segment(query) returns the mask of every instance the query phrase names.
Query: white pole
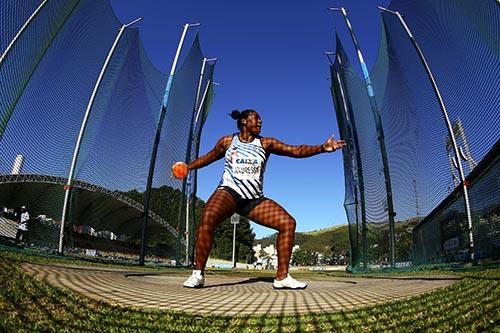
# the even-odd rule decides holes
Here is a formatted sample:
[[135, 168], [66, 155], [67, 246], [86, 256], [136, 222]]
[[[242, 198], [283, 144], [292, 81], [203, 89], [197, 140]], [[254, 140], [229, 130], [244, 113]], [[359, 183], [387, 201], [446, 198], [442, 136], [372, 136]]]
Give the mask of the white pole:
[[66, 185], [64, 186], [65, 194], [60, 229], [58, 253], [62, 254], [64, 227], [66, 219], [66, 215], [69, 199], [69, 197], [73, 181], [74, 171], [76, 165], [80, 147], [94, 101], [107, 68], [118, 43], [127, 27], [143, 19], [139, 18], [127, 24], [123, 25], [119, 30], [119, 32], [112, 46], [104, 63], [95, 85], [87, 106], [75, 147], [71, 165]]
[[[189, 190], [185, 193], [188, 193], [186, 203], [186, 230], [185, 234], [186, 240], [186, 264], [188, 263], [189, 257], [189, 202], [190, 201], [189, 194]], [[199, 106], [197, 112], [196, 117], [194, 123], [194, 127], [193, 131], [195, 129], [198, 121], [199, 114], [200, 114], [204, 104], [208, 91], [209, 87], [211, 83], [210, 80], [209, 80], [205, 89]], [[191, 185], [188, 178], [187, 188], [191, 190]], [[193, 142], [197, 139], [193, 137]], [[188, 177], [190, 177], [191, 173], [190, 174], [189, 172]]]
[[201, 90], [201, 88], [205, 72], [206, 63], [210, 61], [217, 61], [217, 58], [211, 58], [209, 59], [205, 57], [203, 60], [201, 69], [200, 74], [196, 96], [196, 104], [195, 102], [196, 107], [199, 107], [199, 98]]
[[[158, 118], [155, 137], [153, 144], [147, 181], [144, 202], [144, 215], [141, 239], [141, 245], [139, 261], [139, 265], [144, 265], [146, 249], [146, 243], [147, 235], [146, 233], [149, 216], [149, 210], [151, 190], [158, 148], [164, 119], [167, 109], [169, 95], [177, 65], [186, 34], [189, 27], [197, 26], [201, 23], [195, 23], [193, 24], [184, 24], [183, 31], [176, 52], [168, 80], [167, 81], [161, 109], [158, 115]], [[176, 254], [176, 260], [180, 260], [180, 259]], [[182, 211], [182, 207], [180, 207], [180, 211]], [[177, 235], [177, 239], [181, 236]]]
[[[367, 261], [366, 262], [367, 255], [367, 239], [366, 216], [364, 182], [361, 159], [358, 147], [359, 147], [357, 136], [357, 132], [355, 124], [350, 119], [348, 111], [346, 97], [344, 92], [343, 85], [339, 72], [336, 70], [336, 76], [340, 91], [346, 118], [348, 124], [348, 128], [352, 138], [352, 143], [355, 154], [358, 186], [359, 188], [355, 191], [359, 191], [361, 204], [361, 223], [362, 227], [363, 257], [363, 265], [366, 269]], [[325, 52], [331, 64], [334, 65], [329, 56], [334, 53], [330, 52]], [[339, 54], [337, 54], [337, 60], [340, 66], [343, 64]], [[358, 218], [357, 207], [356, 210], [356, 223], [358, 223]], [[355, 201], [357, 206], [357, 192], [356, 192], [356, 197]], [[351, 265], [353, 262], [351, 256]], [[352, 248], [350, 253], [353, 253]]]
[[[189, 193], [190, 188], [189, 179], [189, 173], [187, 178], [186, 195], [186, 215], [185, 225], [186, 225], [185, 229], [186, 245], [185, 249], [186, 261], [185, 261], [187, 266], [189, 259], [189, 200], [190, 202]], [[195, 105], [195, 110], [197, 109], [201, 87], [203, 79], [207, 58], [203, 58], [197, 90], [196, 94]], [[196, 127], [196, 123], [195, 122], [193, 126], [193, 132]], [[189, 155], [189, 160], [191, 157], [191, 152], [187, 152]]]
[[180, 54], [182, 47], [187, 31], [189, 27], [199, 26], [201, 24], [199, 23], [195, 23], [191, 24], [186, 24], [184, 25], [184, 29], [177, 49], [173, 64], [171, 68], [170, 76], [173, 76], [175, 72], [176, 67]]
[[206, 97], [208, 93], [209, 88], [212, 82], [209, 80], [205, 88], [204, 93], [202, 97], [202, 100], [199, 106], [195, 119], [195, 126], [196, 126], [199, 119], [199, 117], [203, 108]]
[[[188, 23], [184, 25], [182, 34], [176, 52], [174, 59], [166, 86], [166, 89], [164, 94], [163, 107], [165, 107], [166, 108], [168, 100], [170, 90], [177, 65], [177, 64], [182, 48], [187, 31], [190, 27], [199, 26], [200, 24], [201, 23], [188, 24]], [[161, 115], [164, 113], [163, 108], [159, 114], [159, 122], [161, 122]], [[160, 126], [160, 124], [157, 125]]]
[[469, 199], [468, 194], [467, 184], [464, 173], [459, 150], [455, 137], [455, 135], [443, 100], [430, 68], [423, 53], [402, 16], [398, 11], [395, 12], [379, 6], [377, 7], [381, 10], [396, 15], [412, 43], [427, 73], [439, 103], [451, 139], [459, 173], [464, 195], [464, 202], [468, 224], [468, 228], [470, 252], [470, 259], [474, 261], [474, 250], [473, 229]]
[[348, 17], [347, 12], [343, 6], [339, 8], [329, 8], [329, 10], [341, 12], [344, 18], [352, 39], [361, 66], [370, 103], [373, 113], [377, 132], [383, 166], [384, 177], [385, 181], [387, 206], [389, 222], [390, 240], [390, 261], [391, 267], [395, 265], [395, 214], [394, 210], [391, 180], [388, 160], [383, 127], [380, 112], [378, 108], [374, 93], [373, 87], [367, 66], [362, 55], [361, 50], [350, 21]]
[[13, 47], [17, 40], [24, 31], [35, 17], [38, 14], [48, 1], [49, 0], [44, 0], [33, 13], [24, 24], [9, 44], [0, 58], [0, 65], [1, 65], [12, 47]]
[[232, 267], [234, 268], [236, 267], [235, 256], [235, 245], [236, 239], [235, 241], [236, 235], [236, 223], [234, 223], [233, 234], [233, 238], [232, 255]]
[[188, 195], [186, 202], [186, 221], [185, 236], [186, 240], [185, 253], [185, 264], [188, 265], [189, 263], [189, 219], [189, 201], [190, 203], [189, 196]]
[[15, 159], [12, 170], [11, 175], [18, 175], [22, 172], [22, 168], [24, 163], [24, 157], [22, 154], [18, 154]]
[[[201, 24], [199, 23], [195, 23], [193, 24], [185, 24], [183, 28], [183, 30], [174, 59], [166, 86], [166, 89], [164, 94], [163, 107], [166, 108], [168, 100], [170, 90], [177, 65], [178, 60], [180, 56], [181, 51], [187, 31], [190, 27], [198, 26]], [[159, 115], [159, 119], [158, 123], [162, 122], [161, 116], [164, 112], [162, 107], [162, 110]], [[160, 126], [160, 124], [157, 125]]]
[[235, 250], [236, 236], [236, 227], [239, 222], [240, 216], [237, 214], [233, 214], [231, 218], [231, 222], [234, 226], [233, 231], [233, 238], [232, 257], [232, 265], [234, 269], [236, 266]]
[[202, 82], [204, 77], [204, 73], [207, 61], [207, 57], [203, 58], [198, 85], [197, 90], [195, 104], [195, 108], [198, 108], [199, 99], [200, 95]]

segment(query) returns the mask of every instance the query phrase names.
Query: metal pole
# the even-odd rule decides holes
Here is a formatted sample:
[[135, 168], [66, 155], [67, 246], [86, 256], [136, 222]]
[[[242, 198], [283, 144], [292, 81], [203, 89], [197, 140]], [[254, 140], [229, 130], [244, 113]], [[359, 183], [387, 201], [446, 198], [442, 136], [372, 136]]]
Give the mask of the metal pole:
[[[199, 100], [201, 89], [202, 84], [205, 72], [205, 69], [207, 62], [212, 61], [216, 62], [218, 58], [206, 58], [206, 56], [203, 60], [201, 69], [200, 74], [196, 96], [196, 100], [195, 104], [197, 109], [199, 109], [199, 106], [203, 103], [203, 99], [200, 105], [199, 103]], [[197, 121], [197, 116], [196, 119]]]
[[44, 0], [33, 13], [24, 24], [9, 44], [3, 53], [0, 58], [0, 65], [1, 65], [9, 52], [16, 42], [17, 40], [20, 36], [25, 30], [35, 17], [41, 10], [46, 4], [49, 0]]
[[120, 28], [118, 33], [104, 63], [97, 80], [87, 106], [75, 147], [71, 165], [66, 185], [64, 186], [65, 194], [63, 206], [59, 239], [58, 253], [62, 254], [63, 243], [64, 227], [66, 220], [66, 216], [72, 184], [73, 183], [74, 171], [77, 161], [81, 143], [84, 135], [91, 110], [101, 83], [110, 61], [119, 42], [126, 28], [142, 20], [142, 18], [139, 18], [129, 23], [124, 25]]
[[232, 265], [234, 269], [236, 266], [235, 250], [236, 238], [236, 227], [239, 222], [240, 216], [237, 214], [233, 214], [233, 215], [231, 218], [231, 222], [234, 226], [233, 231], [233, 238], [232, 257]]
[[450, 120], [443, 100], [430, 68], [422, 51], [402, 16], [398, 11], [395, 12], [379, 6], [378, 8], [383, 11], [396, 15], [399, 21], [403, 27], [414, 47], [420, 59], [431, 82], [434, 91], [438, 100], [452, 143], [458, 170], [459, 170], [460, 179], [464, 195], [464, 204], [466, 212], [468, 226], [469, 242], [470, 259], [474, 261], [474, 248], [473, 229], [469, 199], [468, 194], [467, 183], [462, 165], [460, 152], [456, 140], [452, 125]]
[[[195, 120], [195, 126], [196, 126], [199, 119], [199, 115], [200, 115], [203, 108], [203, 104], [205, 101], [209, 89], [211, 84], [212, 84], [211, 80], [209, 80], [205, 88], [204, 93], [202, 97], [202, 101], [198, 109]], [[197, 138], [193, 138], [194, 141]]]
[[[350, 110], [352, 113], [352, 108], [348, 108], [346, 94], [344, 91], [344, 86], [340, 76], [339, 71], [335, 71], [338, 85], [340, 91], [348, 127], [352, 141], [353, 148], [356, 159], [356, 169], [358, 185], [355, 190], [356, 200], [355, 198], [356, 206], [358, 201], [357, 196], [359, 191], [360, 195], [361, 209], [361, 225], [362, 231], [363, 253], [363, 266], [366, 270], [367, 264], [367, 250], [368, 246], [367, 237], [366, 210], [365, 195], [363, 174], [361, 157], [359, 149], [359, 143], [356, 126], [354, 122], [354, 117], [349, 115]], [[358, 211], [356, 207], [356, 241], [359, 246]], [[329, 56], [334, 53], [326, 52], [325, 53], [333, 67], [333, 63]], [[339, 54], [337, 52], [337, 60], [340, 66], [342, 64], [342, 60]], [[351, 255], [351, 264], [353, 261]]]
[[[188, 265], [189, 263], [189, 202], [190, 204], [189, 196], [186, 201], [186, 219], [185, 236], [186, 240], [185, 253], [185, 264]], [[187, 189], [188, 191], [190, 186], [189, 182], [187, 183], [188, 189]]]
[[[358, 179], [358, 183], [360, 195], [361, 207], [361, 219], [362, 231], [363, 253], [363, 267], [366, 268], [367, 266], [367, 249], [368, 245], [367, 240], [366, 208], [365, 201], [364, 180], [361, 161], [361, 158], [359, 150], [359, 145], [356, 126], [349, 116], [348, 110], [346, 102], [346, 98], [343, 89], [343, 85], [338, 72], [337, 75], [337, 79], [342, 97], [347, 120], [352, 132], [353, 142], [355, 151]], [[340, 64], [341, 64], [340, 57], [337, 57]]]
[[[189, 173], [185, 180], [186, 192], [186, 214], [185, 224], [186, 250], [185, 248], [186, 266], [189, 262], [189, 200], [190, 202], [189, 193], [191, 189], [189, 178], [191, 173]], [[199, 79], [196, 95], [195, 102], [195, 107], [194, 112], [196, 112], [198, 105], [199, 97], [205, 69], [207, 58], [203, 58]], [[193, 114], [190, 127], [189, 142], [186, 153], [186, 163], [189, 163], [191, 158], [191, 149], [192, 133], [196, 126], [193, 120], [195, 115]]]
[[392, 189], [387, 154], [385, 146], [385, 140], [381, 117], [377, 104], [368, 70], [363, 58], [359, 45], [348, 17], [345, 8], [341, 7], [342, 8], [328, 8], [333, 11], [341, 11], [342, 14], [345, 20], [354, 45], [356, 49], [358, 58], [360, 62], [365, 81], [366, 88], [375, 120], [383, 165], [383, 167], [387, 199], [387, 206], [389, 222], [390, 244], [390, 262], [391, 266], [395, 266], [395, 234], [394, 219], [395, 215], [393, 204]]
[[[212, 58], [210, 59], [204, 58], [202, 63], [196, 96], [195, 105], [195, 109], [196, 115], [193, 114], [190, 131], [189, 143], [187, 148], [186, 157], [186, 163], [189, 163], [191, 159], [191, 152], [192, 142], [196, 141], [193, 136], [197, 123], [199, 114], [202, 108], [210, 82], [207, 83], [207, 87], [203, 95], [201, 102], [199, 101], [202, 83], [203, 81], [206, 64], [209, 61], [216, 61], [218, 58]], [[190, 179], [193, 177], [191, 171], [185, 179], [186, 185], [186, 218], [185, 223], [186, 227], [185, 231], [186, 243], [186, 265], [189, 261], [189, 209], [190, 196], [195, 195], [189, 191], [193, 192], [192, 191]]]
[[199, 96], [201, 91], [202, 82], [204, 77], [204, 73], [207, 61], [209, 60], [205, 57], [206, 58], [203, 58], [201, 70], [197, 89], [195, 103], [195, 109], [197, 109], [199, 104], [198, 105], [199, 100]]
[[146, 241], [147, 235], [147, 227], [149, 216], [149, 208], [152, 184], [158, 148], [160, 140], [163, 123], [167, 109], [168, 100], [171, 87], [177, 64], [184, 41], [188, 28], [201, 25], [198, 22], [193, 24], [184, 24], [183, 30], [174, 59], [169, 77], [167, 82], [161, 109], [159, 115], [155, 137], [153, 144], [149, 170], [145, 193], [144, 204], [144, 210], [143, 215], [144, 215], [141, 240], [141, 248], [140, 252], [139, 265], [144, 265]]
[[[192, 209], [193, 223], [190, 229], [190, 234], [192, 242], [192, 249], [190, 257], [191, 262], [194, 263], [194, 235], [195, 231], [194, 226], [195, 211], [196, 205], [197, 181], [197, 170], [193, 170], [190, 174], [191, 183], [192, 203]], [[212, 84], [217, 84], [211, 80], [213, 79], [209, 79], [202, 98], [202, 101], [199, 106], [197, 114], [195, 118], [195, 129], [196, 129], [200, 114], [201, 114], [202, 110], [206, 108], [206, 105], [205, 105], [208, 92]], [[199, 155], [200, 140], [203, 123], [202, 123], [198, 132], [197, 135], [193, 137], [193, 142], [195, 149], [195, 158]], [[217, 60], [217, 58], [212, 59], [207, 60]], [[213, 77], [213, 70], [212, 75]]]

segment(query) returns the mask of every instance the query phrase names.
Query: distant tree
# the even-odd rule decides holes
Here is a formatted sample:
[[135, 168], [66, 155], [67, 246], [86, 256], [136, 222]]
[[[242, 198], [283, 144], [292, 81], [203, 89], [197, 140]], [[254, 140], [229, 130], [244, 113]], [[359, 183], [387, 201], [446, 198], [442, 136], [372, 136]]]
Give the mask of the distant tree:
[[[255, 234], [252, 229], [249, 220], [243, 217], [240, 217], [240, 221], [236, 229], [236, 255], [237, 261], [242, 261], [247, 263], [251, 263], [254, 256], [253, 245], [255, 238]], [[215, 228], [214, 233], [214, 243], [213, 248], [210, 254], [213, 257], [228, 260], [232, 259], [233, 225], [231, 224], [229, 218]]]
[[[179, 218], [179, 207], [181, 200], [181, 191], [165, 185], [158, 188], [151, 188], [150, 209], [157, 214], [169, 224], [177, 230]], [[148, 228], [148, 246], [152, 248], [162, 248], [162, 255], [174, 256], [176, 251], [177, 241], [175, 237], [164, 227], [150, 221]], [[144, 192], [140, 192], [135, 189], [127, 192], [122, 192], [122, 194], [142, 204], [144, 201]], [[199, 221], [205, 202], [197, 197], [195, 211], [195, 221]], [[138, 233], [130, 239], [130, 243], [139, 244], [141, 240], [141, 233]], [[179, 226], [179, 230], [183, 235], [183, 226]]]
[[236, 257], [239, 262], [252, 263], [255, 254], [253, 249], [252, 249], [255, 238], [255, 234], [253, 231], [249, 220], [243, 217], [240, 217], [240, 222], [237, 226], [236, 243]]
[[226, 219], [215, 228], [214, 233], [214, 240], [212, 249], [210, 253], [211, 257], [217, 258], [225, 260], [231, 260], [232, 254], [232, 241], [233, 225], [231, 224], [229, 219]]
[[300, 249], [296, 251], [295, 251], [292, 256], [292, 264], [295, 265], [307, 266], [316, 265], [317, 263], [318, 255], [317, 257], [317, 252], [310, 250]]

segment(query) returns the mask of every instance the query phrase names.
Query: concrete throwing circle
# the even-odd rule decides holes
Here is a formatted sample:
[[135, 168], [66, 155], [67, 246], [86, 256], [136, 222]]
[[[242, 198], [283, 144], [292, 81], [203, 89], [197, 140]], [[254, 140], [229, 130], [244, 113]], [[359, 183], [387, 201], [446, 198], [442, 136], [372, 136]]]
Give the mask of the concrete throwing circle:
[[166, 309], [200, 314], [215, 313], [227, 315], [296, 314], [303, 314], [315, 312], [330, 312], [397, 300], [447, 287], [461, 278], [452, 276], [380, 278], [347, 278], [323, 276], [305, 277], [300, 278], [310, 285], [304, 290], [274, 290], [272, 286], [272, 278], [229, 276], [221, 274], [206, 274], [206, 287], [199, 289], [182, 288], [182, 284], [190, 273], [183, 277], [177, 273], [172, 274], [164, 273], [158, 274], [143, 272], [80, 266], [42, 265], [25, 263], [21, 266], [29, 275], [59, 287], [66, 288], [86, 296], [120, 305]]

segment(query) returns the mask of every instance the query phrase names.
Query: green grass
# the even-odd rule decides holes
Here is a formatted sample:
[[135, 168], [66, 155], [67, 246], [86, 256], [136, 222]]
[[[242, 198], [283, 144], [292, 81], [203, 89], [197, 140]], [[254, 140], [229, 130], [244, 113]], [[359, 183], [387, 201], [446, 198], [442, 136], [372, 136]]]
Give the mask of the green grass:
[[96, 258], [86, 257], [86, 258], [74, 256], [66, 255], [61, 256], [56, 254], [52, 254], [33, 248], [19, 248], [0, 244], [0, 253], [4, 252], [3, 257], [7, 256], [12, 259], [20, 260], [27, 262], [41, 264], [57, 264], [72, 265], [85, 266], [109, 268], [114, 268], [126, 270], [135, 270], [156, 272], [160, 271], [164, 272], [169, 271], [175, 272], [183, 269], [181, 268], [173, 268], [153, 265], [139, 266], [135, 263], [124, 263], [107, 261]]
[[[41, 257], [2, 251], [0, 257], [0, 331], [11, 332], [55, 331], [60, 332], [90, 331], [109, 332], [127, 331], [176, 332], [298, 332], [306, 331], [317, 332], [352, 332], [381, 331], [416, 332], [425, 331], [468, 332], [500, 332], [500, 269], [494, 269], [454, 273], [464, 276], [461, 281], [441, 290], [399, 301], [347, 311], [299, 316], [247, 316], [233, 317], [217, 315], [202, 316], [170, 311], [141, 309], [112, 305], [81, 296], [75, 293], [57, 288], [28, 276], [20, 267], [21, 262], [55, 263], [68, 263], [68, 260]], [[72, 259], [71, 264], [79, 264]]]

